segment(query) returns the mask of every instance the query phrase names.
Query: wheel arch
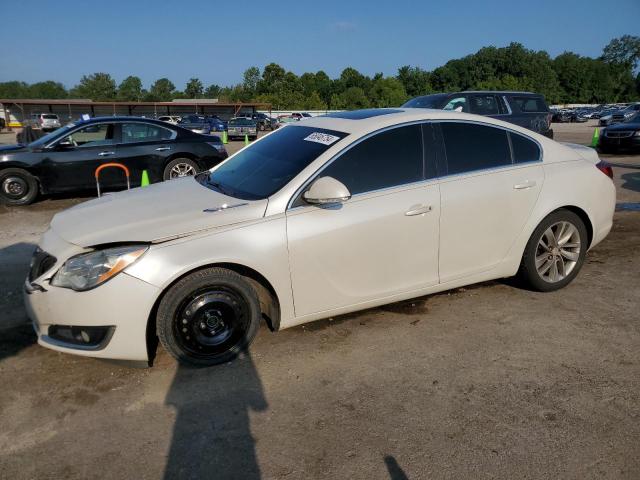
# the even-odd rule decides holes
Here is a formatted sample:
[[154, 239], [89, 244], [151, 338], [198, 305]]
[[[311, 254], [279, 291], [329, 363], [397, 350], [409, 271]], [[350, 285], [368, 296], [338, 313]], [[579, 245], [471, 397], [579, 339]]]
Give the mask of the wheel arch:
[[38, 192], [42, 194], [46, 193], [43, 189], [43, 185], [40, 176], [40, 170], [35, 166], [19, 162], [11, 161], [0, 163], [0, 172], [11, 168], [20, 169], [25, 171], [31, 175], [35, 179], [37, 186]]
[[147, 321], [146, 338], [148, 359], [150, 367], [153, 363], [159, 341], [156, 332], [156, 316], [160, 303], [170, 288], [186, 276], [198, 271], [209, 268], [223, 268], [234, 272], [240, 275], [248, 281], [257, 293], [262, 313], [271, 331], [278, 331], [280, 328], [280, 301], [276, 292], [272, 284], [268, 281], [264, 275], [252, 268], [238, 263], [226, 262], [218, 262], [216, 263], [204, 264], [183, 273], [172, 280], [169, 284], [165, 286], [155, 302], [151, 310]]

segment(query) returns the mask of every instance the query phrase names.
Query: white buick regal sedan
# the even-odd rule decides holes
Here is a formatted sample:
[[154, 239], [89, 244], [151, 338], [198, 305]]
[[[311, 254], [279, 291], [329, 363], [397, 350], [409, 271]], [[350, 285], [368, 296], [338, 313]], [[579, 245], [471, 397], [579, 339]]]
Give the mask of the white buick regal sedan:
[[273, 330], [492, 279], [516, 276], [533, 290], [550, 291], [564, 287], [576, 277], [590, 248], [598, 244], [611, 231], [616, 189], [594, 150], [582, 146], [561, 144], [510, 123], [462, 113], [422, 109], [379, 109], [338, 113], [296, 122], [265, 136], [207, 172], [88, 201], [56, 215], [36, 250], [25, 286], [25, 303], [42, 345], [65, 353], [151, 363], [158, 340], [179, 361], [200, 366], [230, 361], [251, 343], [263, 318]]

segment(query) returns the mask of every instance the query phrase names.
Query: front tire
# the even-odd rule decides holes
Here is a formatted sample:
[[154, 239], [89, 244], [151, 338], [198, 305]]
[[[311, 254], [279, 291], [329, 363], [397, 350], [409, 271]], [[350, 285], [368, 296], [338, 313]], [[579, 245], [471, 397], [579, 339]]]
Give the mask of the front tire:
[[166, 350], [181, 363], [196, 366], [210, 366], [231, 361], [249, 346], [258, 331], [261, 318], [261, 310], [256, 292], [242, 276], [230, 270], [219, 268], [208, 268], [188, 275], [173, 285], [165, 295], [159, 305], [156, 321], [158, 338]]
[[548, 215], [538, 226], [531, 236], [525, 248], [518, 275], [520, 281], [532, 289], [543, 292], [553, 291], [564, 287], [574, 279], [583, 265], [588, 245], [588, 236], [585, 224], [579, 216], [568, 210], [561, 209]]
[[0, 202], [10, 205], [17, 206], [32, 204], [38, 194], [38, 182], [36, 178], [25, 170], [18, 168], [8, 168], [0, 171]]
[[163, 177], [164, 181], [187, 176], [193, 176], [197, 174], [199, 168], [196, 162], [187, 158], [178, 158], [169, 162], [166, 166], [163, 173]]

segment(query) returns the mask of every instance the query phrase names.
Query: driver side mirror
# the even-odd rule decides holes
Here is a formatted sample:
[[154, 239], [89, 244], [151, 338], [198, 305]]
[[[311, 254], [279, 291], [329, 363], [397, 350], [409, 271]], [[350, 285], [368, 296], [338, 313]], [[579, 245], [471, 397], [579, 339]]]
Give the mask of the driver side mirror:
[[341, 203], [350, 199], [352, 194], [344, 184], [332, 177], [326, 176], [317, 179], [313, 182], [308, 190], [303, 193], [303, 198], [308, 204], [320, 205]]

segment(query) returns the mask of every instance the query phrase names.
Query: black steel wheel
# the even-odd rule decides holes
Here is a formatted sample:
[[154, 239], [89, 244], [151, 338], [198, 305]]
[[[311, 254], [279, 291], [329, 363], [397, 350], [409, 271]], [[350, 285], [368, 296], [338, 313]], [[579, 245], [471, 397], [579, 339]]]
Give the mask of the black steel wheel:
[[208, 366], [230, 361], [247, 348], [257, 333], [261, 317], [259, 302], [256, 293], [248, 282], [235, 272], [219, 268], [211, 268], [202, 270], [186, 276], [169, 289], [159, 305], [157, 319], [157, 334], [163, 346], [180, 362], [198, 366]]
[[0, 171], [0, 202], [10, 205], [27, 205], [33, 202], [36, 198], [38, 194], [38, 183], [36, 178], [28, 172], [22, 169], [16, 168], [8, 168]]

